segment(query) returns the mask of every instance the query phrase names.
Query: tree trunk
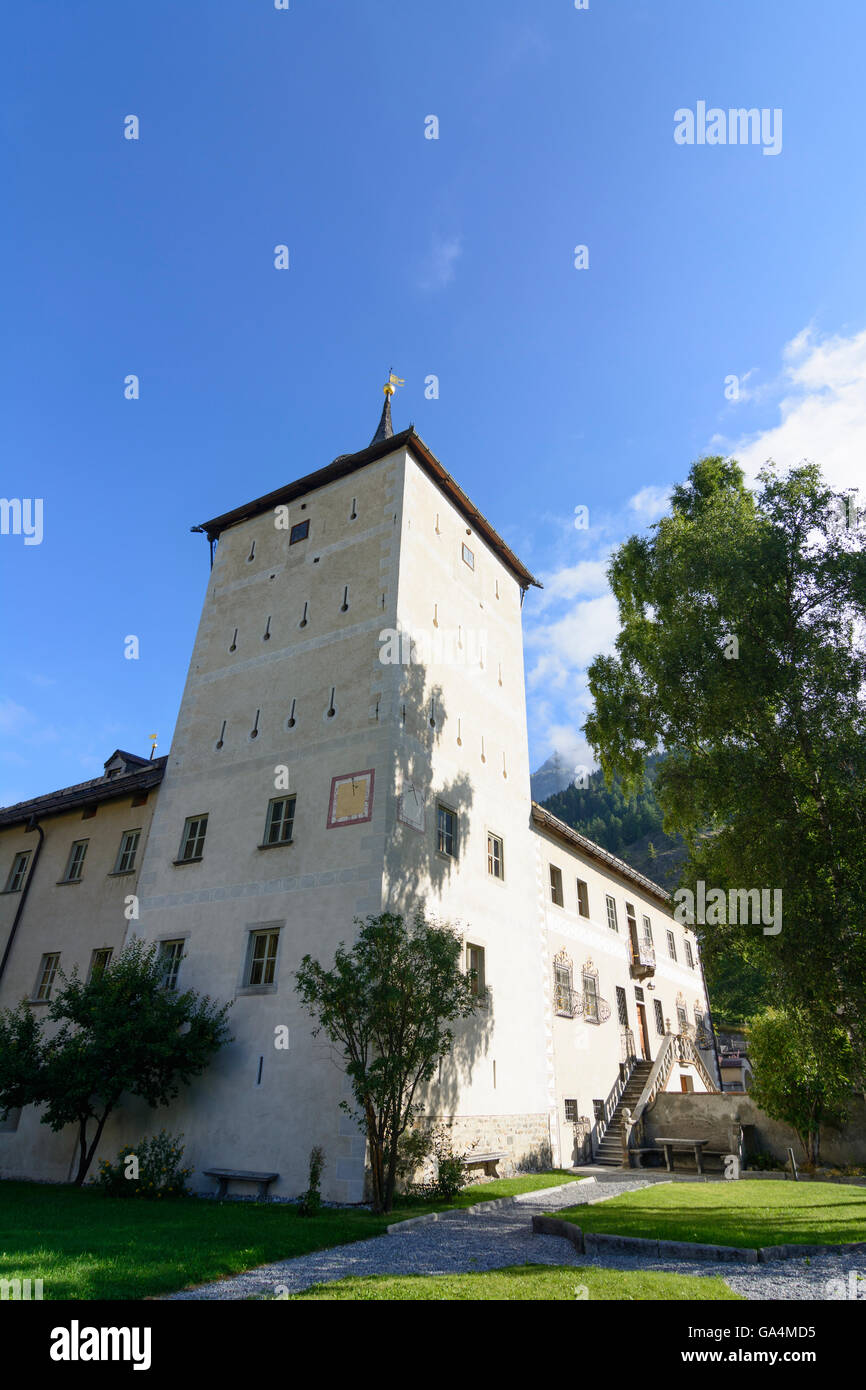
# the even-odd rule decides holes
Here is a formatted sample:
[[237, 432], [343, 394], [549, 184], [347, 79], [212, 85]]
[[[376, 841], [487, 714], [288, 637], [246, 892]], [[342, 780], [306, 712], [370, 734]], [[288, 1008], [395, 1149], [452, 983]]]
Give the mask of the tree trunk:
[[78, 1172], [75, 1181], [76, 1186], [82, 1186], [87, 1175], [109, 1114], [113, 1106], [109, 1105], [98, 1122], [95, 1134], [92, 1142], [88, 1148], [86, 1141], [86, 1127], [90, 1116], [85, 1117], [80, 1121], [79, 1132], [79, 1146], [80, 1152]]

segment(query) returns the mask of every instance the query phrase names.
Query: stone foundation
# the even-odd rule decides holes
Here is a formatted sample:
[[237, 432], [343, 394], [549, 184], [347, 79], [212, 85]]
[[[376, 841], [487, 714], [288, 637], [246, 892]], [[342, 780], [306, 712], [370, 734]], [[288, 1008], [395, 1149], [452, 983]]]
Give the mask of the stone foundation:
[[[552, 1161], [548, 1117], [546, 1113], [530, 1114], [461, 1116], [427, 1115], [419, 1118], [419, 1123], [427, 1127], [442, 1125], [449, 1127], [454, 1153], [466, 1153], [477, 1139], [475, 1151], [479, 1153], [501, 1152], [508, 1155], [497, 1164], [498, 1177], [509, 1177], [522, 1172], [543, 1171], [552, 1167]], [[483, 1178], [483, 1172], [478, 1171], [479, 1180]]]

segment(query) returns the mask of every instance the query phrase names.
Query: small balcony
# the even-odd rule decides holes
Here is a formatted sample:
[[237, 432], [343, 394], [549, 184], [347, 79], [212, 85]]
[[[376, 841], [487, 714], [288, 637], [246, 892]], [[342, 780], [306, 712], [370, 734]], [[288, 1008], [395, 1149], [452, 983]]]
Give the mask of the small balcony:
[[630, 972], [633, 979], [641, 980], [655, 973], [655, 949], [647, 937], [639, 937], [634, 933], [630, 939]]

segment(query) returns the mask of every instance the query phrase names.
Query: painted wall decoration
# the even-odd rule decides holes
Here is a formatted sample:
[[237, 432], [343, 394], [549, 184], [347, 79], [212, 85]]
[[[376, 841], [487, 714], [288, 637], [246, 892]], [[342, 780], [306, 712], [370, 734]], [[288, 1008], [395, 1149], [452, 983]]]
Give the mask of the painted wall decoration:
[[426, 816], [425, 796], [423, 790], [412, 780], [404, 782], [398, 801], [398, 820], [421, 833], [425, 830]]
[[368, 822], [372, 819], [374, 786], [374, 769], [365, 770], [332, 778], [330, 794], [327, 828], [332, 828]]

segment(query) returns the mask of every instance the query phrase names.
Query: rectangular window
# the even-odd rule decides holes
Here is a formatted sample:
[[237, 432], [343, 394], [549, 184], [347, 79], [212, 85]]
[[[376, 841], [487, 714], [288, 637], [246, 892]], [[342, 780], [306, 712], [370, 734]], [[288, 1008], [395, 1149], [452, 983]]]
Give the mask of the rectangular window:
[[116, 873], [124, 873], [131, 872], [134, 868], [136, 855], [141, 833], [140, 828], [123, 833], [114, 871]]
[[637, 931], [635, 910], [633, 904], [626, 902], [625, 907], [626, 907], [627, 925], [630, 933], [636, 940]]
[[610, 895], [606, 895], [606, 902], [607, 920], [609, 928], [614, 931], [618, 932], [617, 912], [615, 899]]
[[462, 557], [464, 562], [470, 569], [474, 570], [474, 552], [463, 542], [462, 549]]
[[597, 978], [584, 973], [583, 979], [584, 993], [584, 1016], [587, 1021], [598, 1023], [599, 1019]]
[[586, 882], [577, 878], [577, 887], [578, 909], [580, 915], [586, 918], [590, 916], [588, 897], [588, 886]]
[[565, 1122], [568, 1123], [576, 1124], [578, 1120], [578, 1108], [576, 1099], [564, 1099], [565, 1118]]
[[560, 869], [551, 863], [549, 869], [551, 901], [556, 905], [562, 907], [564, 904], [562, 874]]
[[654, 943], [651, 922], [649, 916], [643, 915], [643, 925], [646, 942], [652, 947]]
[[309, 518], [293, 525], [290, 531], [290, 546], [308, 537], [309, 531]]
[[688, 1027], [688, 1019], [686, 1010], [682, 1005], [677, 1005], [678, 1026], [681, 1033]]
[[675, 937], [673, 931], [669, 930], [667, 932], [667, 940], [669, 956], [672, 960], [677, 961], [677, 957]]
[[112, 948], [99, 948], [92, 952], [91, 960], [88, 979], [91, 980], [96, 976], [103, 973], [110, 962], [112, 954]]
[[23, 852], [19, 852], [14, 857], [5, 888], [6, 892], [19, 892], [23, 887], [30, 855], [30, 850]]
[[626, 991], [623, 987], [616, 986], [616, 998], [618, 1017], [620, 1025], [627, 1028], [629, 1024], [627, 1005]]
[[34, 997], [38, 1001], [49, 1001], [51, 994], [52, 988], [59, 965], [60, 953], [50, 953], [42, 956], [37, 984]]
[[687, 939], [685, 942], [685, 948], [686, 962], [689, 968], [694, 969], [695, 963], [692, 948], [690, 943]]
[[466, 945], [466, 958], [467, 970], [471, 975], [471, 987], [473, 995], [480, 996], [485, 992], [485, 953], [483, 948], [473, 945]]
[[181, 845], [178, 858], [182, 863], [202, 858], [208, 820], [208, 814], [190, 817], [185, 822]]
[[279, 929], [255, 931], [250, 933], [250, 948], [248, 960], [247, 976], [245, 982], [246, 986], [271, 985], [275, 984], [275, 971], [279, 938]]
[[88, 845], [88, 840], [75, 841], [71, 848], [63, 882], [78, 882], [82, 879], [83, 865]]
[[662, 1002], [658, 999], [653, 1000], [654, 1006], [656, 1029], [659, 1036], [663, 1037], [665, 1034], [665, 1023]]
[[176, 990], [181, 961], [183, 957], [185, 944], [183, 940], [163, 941], [159, 944], [158, 961], [162, 969], [162, 988], [169, 990]]
[[594, 1118], [596, 1122], [605, 1121], [605, 1105], [603, 1100], [599, 1099], [593, 1099], [593, 1106]]
[[504, 868], [503, 845], [502, 839], [492, 834], [488, 834], [487, 841], [488, 874], [499, 879], [504, 879]]
[[557, 964], [554, 970], [554, 1000], [556, 1013], [562, 1016], [573, 1017], [572, 984], [572, 972], [570, 966]]
[[290, 843], [293, 838], [293, 826], [295, 814], [296, 795], [288, 797], [273, 799], [269, 802], [266, 826], [265, 843], [269, 845], [286, 843]]
[[437, 822], [438, 852], [449, 857], [456, 858], [457, 854], [457, 815], [453, 810], [439, 803], [437, 807]]

